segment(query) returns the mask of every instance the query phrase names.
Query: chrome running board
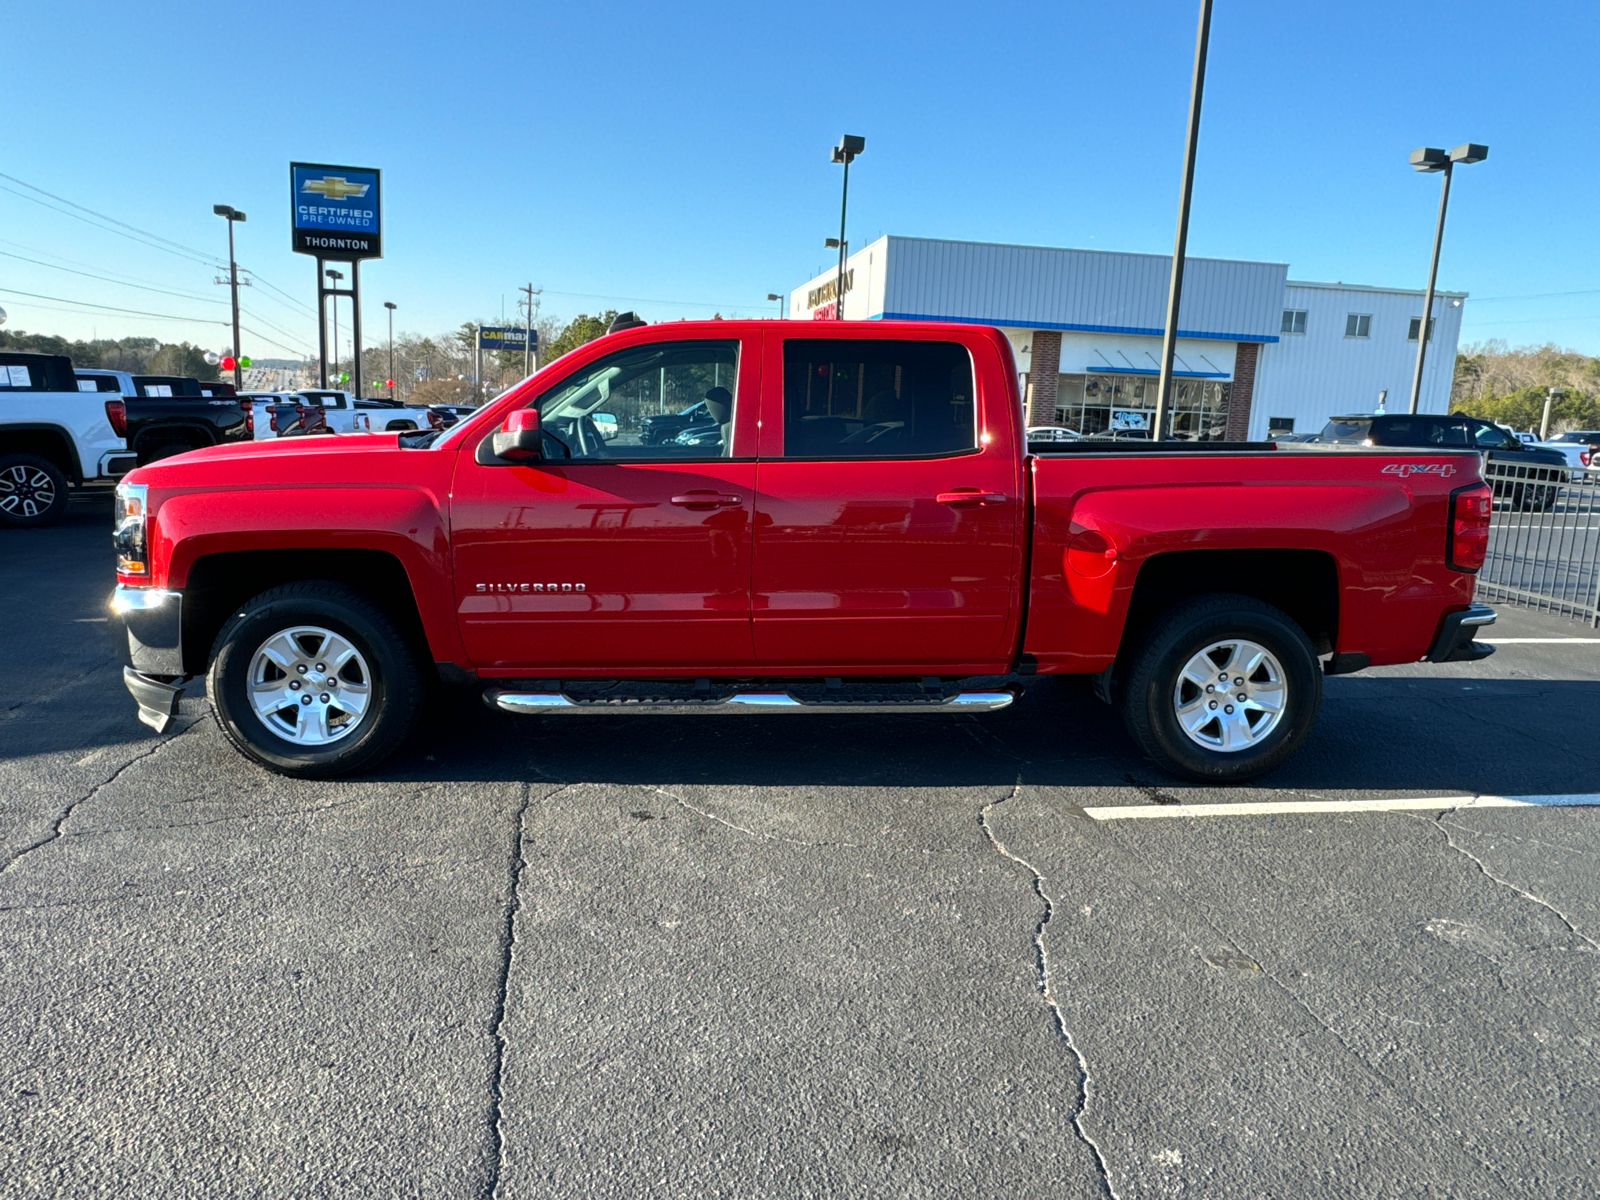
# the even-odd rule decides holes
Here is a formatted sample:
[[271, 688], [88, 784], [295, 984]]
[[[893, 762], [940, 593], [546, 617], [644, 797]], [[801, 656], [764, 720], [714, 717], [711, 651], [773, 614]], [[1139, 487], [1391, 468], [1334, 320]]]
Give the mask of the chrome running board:
[[487, 705], [512, 713], [562, 715], [663, 715], [741, 715], [779, 713], [827, 714], [904, 714], [993, 712], [1011, 706], [1017, 694], [1009, 690], [958, 693], [948, 697], [895, 697], [880, 699], [801, 700], [785, 692], [740, 692], [720, 698], [641, 698], [629, 697], [577, 699], [558, 691], [523, 691], [491, 687], [483, 693]]

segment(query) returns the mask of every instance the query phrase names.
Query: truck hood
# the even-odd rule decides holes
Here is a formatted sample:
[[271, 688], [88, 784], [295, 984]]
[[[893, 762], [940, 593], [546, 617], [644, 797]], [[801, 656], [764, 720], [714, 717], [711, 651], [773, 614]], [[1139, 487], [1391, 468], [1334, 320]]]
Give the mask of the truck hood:
[[124, 477], [126, 482], [165, 487], [184, 487], [199, 483], [253, 481], [271, 476], [298, 481], [315, 479], [325, 473], [338, 474], [334, 463], [351, 461], [351, 456], [397, 451], [397, 432], [300, 436], [251, 442], [226, 443], [187, 452], [137, 469]]

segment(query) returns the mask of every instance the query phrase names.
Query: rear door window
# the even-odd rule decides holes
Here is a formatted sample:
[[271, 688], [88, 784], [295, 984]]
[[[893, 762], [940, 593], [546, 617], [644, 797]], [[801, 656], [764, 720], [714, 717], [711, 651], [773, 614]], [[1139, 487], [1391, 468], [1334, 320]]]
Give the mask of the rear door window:
[[790, 338], [784, 342], [784, 458], [842, 459], [847, 458], [891, 459], [938, 457], [965, 453], [977, 450], [974, 374], [970, 353], [959, 343], [883, 339]]

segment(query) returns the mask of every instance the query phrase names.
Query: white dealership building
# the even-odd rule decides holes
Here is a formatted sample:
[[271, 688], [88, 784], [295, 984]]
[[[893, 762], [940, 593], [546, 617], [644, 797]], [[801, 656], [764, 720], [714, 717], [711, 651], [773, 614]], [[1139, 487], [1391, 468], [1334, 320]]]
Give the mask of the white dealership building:
[[[843, 311], [847, 319], [909, 319], [989, 324], [1004, 329], [1017, 355], [1030, 425], [1061, 424], [1084, 433], [1147, 428], [1155, 400], [1171, 256], [884, 236], [848, 256]], [[1422, 291], [1290, 280], [1286, 263], [1187, 258], [1175, 360], [1174, 432], [1179, 437], [1262, 439], [1271, 431], [1317, 432], [1331, 415], [1373, 411], [1386, 391], [1388, 411], [1402, 410], [1409, 401], [1423, 297]], [[1466, 293], [1437, 292], [1420, 404], [1424, 412], [1446, 412]], [[790, 317], [828, 320], [836, 314], [836, 267], [791, 292]]]

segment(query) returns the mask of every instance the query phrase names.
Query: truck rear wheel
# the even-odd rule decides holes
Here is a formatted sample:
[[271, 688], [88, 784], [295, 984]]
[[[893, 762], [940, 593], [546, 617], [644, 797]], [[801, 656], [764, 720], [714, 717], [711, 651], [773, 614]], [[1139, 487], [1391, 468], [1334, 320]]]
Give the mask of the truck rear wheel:
[[1202, 782], [1227, 783], [1242, 781], [1276, 768], [1295, 752], [1315, 722], [1321, 701], [1322, 679], [1315, 651], [1303, 630], [1283, 612], [1247, 596], [1218, 594], [1187, 602], [1168, 612], [1153, 625], [1133, 659], [1122, 690], [1122, 716], [1129, 731], [1145, 753], [1176, 775]]
[[331, 778], [371, 769], [397, 749], [412, 728], [422, 703], [422, 684], [415, 659], [393, 622], [379, 607], [346, 588], [330, 583], [300, 582], [266, 591], [240, 607], [218, 635], [208, 676], [208, 690], [219, 724], [236, 749], [277, 773], [304, 778]]
[[68, 482], [61, 469], [45, 458], [31, 454], [8, 454], [0, 457], [0, 526], [27, 527], [46, 525], [60, 518], [65, 512], [68, 499]]

